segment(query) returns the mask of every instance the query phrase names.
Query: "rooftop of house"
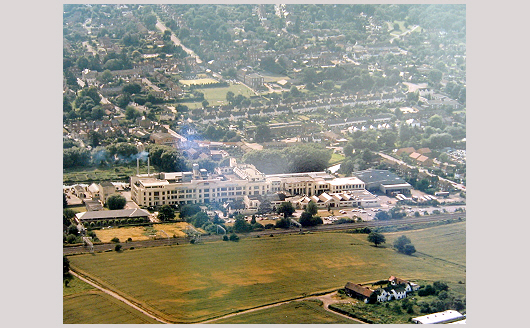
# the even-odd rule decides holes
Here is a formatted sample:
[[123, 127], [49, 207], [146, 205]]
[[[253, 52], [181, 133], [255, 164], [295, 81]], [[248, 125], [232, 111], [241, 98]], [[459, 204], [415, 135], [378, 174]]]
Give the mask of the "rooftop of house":
[[374, 291], [368, 287], [364, 287], [360, 285], [353, 283], [349, 282], [345, 285], [345, 289], [348, 289], [353, 291], [366, 297], [370, 297], [371, 295]]

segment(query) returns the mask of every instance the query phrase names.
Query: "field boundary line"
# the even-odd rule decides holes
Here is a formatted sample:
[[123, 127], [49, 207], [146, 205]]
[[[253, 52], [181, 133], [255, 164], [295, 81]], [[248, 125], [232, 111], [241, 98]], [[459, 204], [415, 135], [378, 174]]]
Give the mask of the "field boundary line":
[[171, 324], [172, 322], [167, 321], [159, 317], [147, 310], [143, 308], [124, 297], [100, 285], [91, 279], [83, 276], [83, 275], [72, 270], [70, 270], [71, 274], [75, 276], [81, 280], [91, 285], [105, 293], [124, 303], [142, 313], [159, 322], [167, 324]]
[[428, 254], [420, 252], [416, 252], [416, 254], [419, 254], [428, 258], [432, 258], [431, 259], [440, 261], [445, 262], [449, 264], [455, 265], [456, 266], [465, 270], [466, 269], [466, 265], [464, 265], [440, 258], [432, 256]]

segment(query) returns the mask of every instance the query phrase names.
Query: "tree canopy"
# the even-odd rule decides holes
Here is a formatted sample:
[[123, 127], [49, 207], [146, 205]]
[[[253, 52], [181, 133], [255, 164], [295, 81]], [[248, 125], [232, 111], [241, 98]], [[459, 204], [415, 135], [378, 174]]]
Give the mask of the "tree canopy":
[[371, 232], [367, 237], [367, 240], [372, 243], [374, 243], [376, 247], [380, 244], [385, 243], [386, 243], [386, 239], [384, 235], [380, 233], [375, 232]]
[[175, 218], [175, 212], [173, 208], [171, 206], [167, 205], [163, 205], [160, 209], [159, 211], [158, 218], [159, 219], [162, 221], [166, 221], [171, 220]]
[[280, 150], [274, 149], [256, 150], [246, 153], [243, 157], [243, 162], [255, 165], [257, 169], [266, 174], [272, 174], [323, 171], [327, 167], [332, 154], [330, 150], [320, 145], [312, 144], [304, 144], [306, 145], [293, 146]]
[[405, 254], [410, 255], [416, 251], [415, 247], [412, 244], [410, 239], [404, 235], [402, 235], [394, 241], [394, 247], [401, 253]]
[[106, 201], [106, 204], [110, 211], [111, 210], [116, 210], [123, 209], [128, 201], [124, 197], [118, 194], [114, 194], [114, 195], [109, 196]]
[[279, 205], [281, 206], [278, 206], [277, 211], [278, 214], [283, 214], [285, 218], [292, 216], [292, 215], [295, 211], [295, 209], [291, 202], [283, 202]]

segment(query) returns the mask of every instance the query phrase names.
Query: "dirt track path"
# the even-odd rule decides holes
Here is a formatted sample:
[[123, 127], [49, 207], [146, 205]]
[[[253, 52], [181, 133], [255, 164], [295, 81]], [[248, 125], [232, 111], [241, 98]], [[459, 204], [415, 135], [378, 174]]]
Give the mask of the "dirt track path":
[[269, 305], [255, 308], [248, 310], [236, 313], [229, 314], [221, 317], [200, 322], [202, 324], [212, 323], [218, 320], [227, 318], [256, 311], [274, 307], [289, 303], [298, 301], [307, 300], [317, 299], [323, 301], [323, 308], [327, 311], [332, 313], [357, 322], [361, 323], [366, 324], [366, 323], [357, 319], [348, 316], [343, 314], [338, 313], [329, 309], [329, 304], [348, 302], [339, 300], [333, 298], [337, 293], [336, 291], [331, 293], [319, 296], [312, 296], [303, 298], [296, 300], [291, 300]]
[[70, 271], [70, 273], [79, 279], [85, 282], [107, 294], [121, 301], [135, 309], [139, 311], [153, 319], [158, 321], [162, 323], [170, 324], [170, 322], [168, 322], [148, 312], [132, 303], [125, 298], [109, 290], [104, 288], [88, 279], [87, 279], [72, 271]]

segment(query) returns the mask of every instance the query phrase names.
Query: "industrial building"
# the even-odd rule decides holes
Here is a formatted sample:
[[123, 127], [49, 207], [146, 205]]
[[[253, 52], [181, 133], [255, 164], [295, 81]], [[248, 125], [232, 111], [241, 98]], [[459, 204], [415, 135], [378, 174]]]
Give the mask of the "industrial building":
[[[243, 200], [245, 196], [263, 196], [279, 192], [283, 192], [290, 196], [319, 196], [325, 193], [334, 194], [356, 191], [362, 191], [366, 188], [364, 182], [355, 177], [337, 178], [324, 172], [316, 172], [270, 175], [265, 175], [250, 164], [239, 164], [232, 158], [229, 167], [221, 167], [216, 169], [215, 174], [208, 174], [206, 170], [200, 170], [195, 163], [191, 172], [180, 172], [147, 174], [132, 176], [130, 180], [132, 200], [142, 207], [219, 202], [229, 202], [237, 200]], [[343, 197], [341, 196], [335, 201], [339, 202]], [[349, 199], [354, 197], [343, 196]]]
[[411, 193], [412, 186], [403, 179], [398, 176], [390, 171], [386, 170], [366, 169], [368, 170], [354, 172], [353, 175], [363, 181], [368, 191], [380, 191], [385, 194], [389, 195], [392, 193], [401, 193], [405, 195], [410, 195]]

